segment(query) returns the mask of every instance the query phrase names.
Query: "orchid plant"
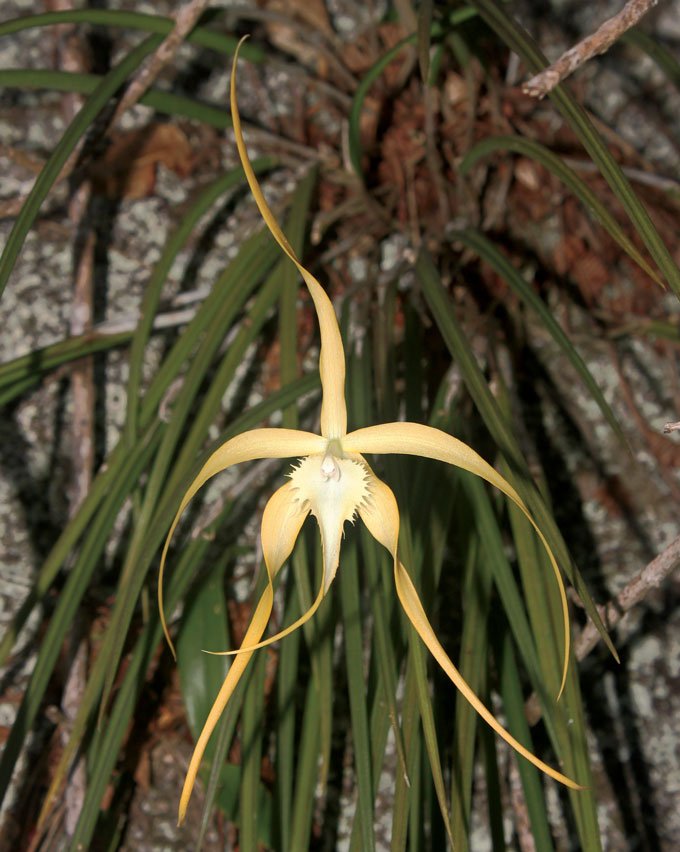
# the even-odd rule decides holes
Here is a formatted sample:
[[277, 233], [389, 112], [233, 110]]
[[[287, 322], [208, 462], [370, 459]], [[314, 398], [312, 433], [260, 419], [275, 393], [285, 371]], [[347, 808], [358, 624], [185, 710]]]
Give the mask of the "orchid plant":
[[[370, 426], [347, 433], [344, 348], [332, 303], [317, 279], [303, 266], [272, 214], [253, 170], [245, 146], [236, 97], [236, 51], [230, 83], [231, 112], [238, 153], [257, 206], [272, 236], [297, 268], [310, 293], [319, 322], [321, 343], [319, 365], [322, 393], [319, 434], [284, 428], [259, 428], [231, 438], [210, 456], [182, 498], [162, 551], [159, 582], [159, 604], [164, 633], [174, 653], [163, 610], [163, 576], [170, 542], [181, 516], [190, 501], [209, 479], [231, 466], [256, 459], [296, 458], [286, 481], [269, 499], [262, 517], [261, 538], [268, 585], [258, 601], [239, 650], [218, 652], [235, 656], [198, 739], [189, 765], [179, 805], [179, 824], [184, 818], [207, 743], [255, 651], [285, 637], [310, 619], [328, 593], [338, 570], [344, 523], [359, 516], [375, 539], [387, 549], [393, 558], [395, 588], [405, 615], [446, 674], [478, 713], [515, 750], [549, 776], [571, 788], [581, 789], [580, 785], [538, 758], [520, 743], [501, 724], [469, 686], [443, 648], [427, 616], [416, 589], [399, 556], [400, 513], [392, 490], [372, 471], [363, 454], [408, 454], [436, 460], [467, 470], [489, 482], [514, 502], [529, 520], [547, 551], [560, 592], [563, 620], [564, 656], [559, 698], [566, 682], [570, 637], [566, 592], [557, 563], [548, 543], [513, 486], [467, 444], [436, 428], [412, 422], [394, 422]], [[275, 578], [292, 551], [307, 515], [315, 516], [320, 532], [324, 571], [318, 595], [309, 609], [290, 626], [263, 640], [273, 607]]]

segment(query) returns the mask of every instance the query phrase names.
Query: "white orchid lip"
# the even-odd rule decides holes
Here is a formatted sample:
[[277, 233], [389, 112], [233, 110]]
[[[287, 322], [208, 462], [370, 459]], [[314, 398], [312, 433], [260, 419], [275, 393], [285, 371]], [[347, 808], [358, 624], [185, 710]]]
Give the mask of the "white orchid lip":
[[309, 510], [319, 524], [323, 548], [324, 574], [323, 591], [328, 591], [337, 570], [344, 525], [346, 521], [353, 522], [358, 512], [363, 508], [370, 494], [370, 474], [362, 462], [353, 458], [337, 457], [330, 448], [324, 455], [311, 455], [301, 460], [291, 471], [290, 476], [293, 496], [303, 510]]

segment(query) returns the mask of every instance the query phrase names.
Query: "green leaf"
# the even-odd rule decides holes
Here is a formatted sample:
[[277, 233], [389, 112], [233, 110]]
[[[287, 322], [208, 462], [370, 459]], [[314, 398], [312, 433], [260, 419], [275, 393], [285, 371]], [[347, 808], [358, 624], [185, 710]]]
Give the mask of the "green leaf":
[[[176, 25], [173, 18], [121, 10], [88, 8], [77, 10], [68, 10], [27, 16], [13, 19], [0, 24], [0, 37], [12, 35], [25, 30], [55, 25], [72, 24], [84, 24], [94, 26], [126, 28], [156, 34], [165, 38]], [[237, 37], [204, 27], [197, 26], [185, 37], [188, 43], [220, 53], [232, 56], [239, 41]], [[243, 58], [253, 62], [263, 62], [267, 52], [250, 41], [242, 44], [240, 54]]]
[[[534, 750], [529, 727], [524, 710], [524, 698], [521, 687], [521, 680], [516, 661], [511, 637], [507, 629], [499, 629], [497, 625], [493, 631], [496, 660], [500, 671], [501, 690], [504, 711], [507, 717], [508, 728], [518, 740], [530, 750]], [[531, 823], [531, 831], [535, 844], [535, 848], [549, 852], [554, 848], [548, 818], [547, 809], [539, 772], [530, 762], [512, 755], [511, 760], [516, 761], [522, 784], [525, 800]]]
[[[473, 536], [468, 544], [463, 593], [464, 619], [460, 653], [460, 672], [471, 688], [478, 695], [485, 692], [488, 648], [487, 631], [491, 586], [491, 576], [484, 559], [480, 558], [479, 547], [481, 536]], [[451, 816], [454, 838], [453, 848], [459, 852], [466, 852], [469, 848], [475, 746], [478, 720], [478, 714], [460, 692], [456, 698], [453, 749], [451, 791], [452, 804]]]
[[261, 806], [262, 800], [260, 795], [262, 759], [264, 740], [264, 691], [267, 656], [267, 651], [256, 654], [250, 666], [252, 670], [251, 677], [246, 687], [242, 715], [242, 774], [239, 801], [240, 827], [239, 838], [239, 849], [243, 852], [258, 852], [260, 839], [264, 837], [271, 838], [271, 808], [266, 813]]
[[[185, 606], [182, 616], [181, 625], [177, 640], [177, 662], [181, 688], [190, 728], [195, 739], [199, 736], [229, 667], [230, 658], [206, 653], [204, 651], [219, 651], [229, 649], [230, 643], [224, 586], [225, 563], [222, 559], [198, 586]], [[209, 759], [215, 745], [211, 741], [205, 751]]]
[[25, 355], [15, 358], [0, 365], [0, 407], [6, 404], [40, 382], [44, 375], [62, 365], [94, 353], [106, 351], [127, 344], [133, 336], [133, 331], [127, 331], [110, 334], [99, 334], [95, 331], [84, 335], [69, 337], [43, 347], [35, 349]]
[[368, 719], [365, 697], [366, 691], [364, 676], [361, 602], [359, 588], [355, 537], [343, 547], [342, 568], [338, 575], [344, 632], [345, 656], [350, 706], [354, 760], [357, 782], [358, 812], [362, 842], [361, 848], [367, 852], [375, 849], [374, 832], [374, 811], [373, 804], [374, 788], [372, 776], [375, 771], [371, 764], [371, 748]]
[[[76, 93], [86, 96], [92, 96], [104, 78], [98, 75], [54, 70], [28, 69], [7, 69], [0, 72], [0, 86], [8, 88], [37, 89]], [[216, 129], [226, 129], [232, 126], [231, 117], [222, 106], [212, 106], [192, 98], [158, 90], [152, 88], [139, 99], [139, 103], [161, 113], [202, 122]]]
[[[572, 655], [565, 689], [559, 705], [542, 703], [544, 715], [550, 719], [550, 730], [565, 772], [585, 786], [584, 790], [577, 791], [569, 790], [569, 796], [576, 821], [582, 848], [596, 851], [602, 848], [597, 817], [597, 803], [593, 792], [584, 712], [578, 679], [578, 668]], [[549, 690], [555, 693], [558, 688], [560, 662], [559, 621], [559, 602], [553, 585], [545, 581], [549, 571], [533, 534], [510, 507], [510, 517], [512, 522], [524, 592], [534, 633], [542, 639], [537, 645], [543, 678]]]
[[621, 35], [620, 42], [632, 45], [647, 54], [658, 66], [676, 88], [680, 90], [680, 63], [675, 55], [656, 39], [637, 27], [633, 27]]

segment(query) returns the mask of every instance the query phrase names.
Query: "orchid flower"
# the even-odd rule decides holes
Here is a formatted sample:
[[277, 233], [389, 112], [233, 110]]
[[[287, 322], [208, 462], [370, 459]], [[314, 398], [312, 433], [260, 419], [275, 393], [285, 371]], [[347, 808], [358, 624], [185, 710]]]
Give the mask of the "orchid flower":
[[[359, 516], [373, 536], [393, 557], [395, 589], [405, 614], [442, 669], [479, 714], [510, 746], [545, 773], [570, 788], [581, 789], [580, 785], [540, 760], [506, 730], [467, 684], [437, 638], [409, 574], [398, 556], [400, 513], [393, 492], [371, 469], [363, 455], [397, 453], [435, 459], [471, 472], [495, 486], [519, 507], [534, 527], [548, 553], [561, 596], [565, 648], [560, 695], [566, 680], [570, 641], [566, 595], [557, 562], [544, 537], [515, 489], [489, 464], [470, 447], [449, 434], [429, 426], [407, 422], [382, 423], [347, 433], [344, 349], [332, 303], [317, 279], [302, 265], [271, 212], [250, 163], [243, 138], [236, 97], [236, 53], [232, 70], [230, 96], [234, 131], [239, 155], [253, 196], [270, 232], [300, 273], [310, 293], [320, 323], [320, 373], [322, 392], [320, 435], [286, 428], [259, 428], [231, 438], [210, 456], [183, 497], [169, 532], [162, 555], [159, 582], [159, 604], [164, 633], [173, 648], [163, 612], [163, 574], [169, 544], [183, 511], [200, 488], [212, 477], [231, 466], [256, 459], [296, 458], [285, 483], [273, 493], [263, 512], [261, 538], [268, 583], [257, 605], [239, 650], [224, 652], [235, 656], [194, 749], [180, 799], [179, 822], [183, 821], [206, 745], [255, 650], [284, 638], [311, 618], [330, 589], [338, 568], [344, 523]], [[318, 522], [322, 546], [323, 574], [319, 592], [311, 607], [296, 621], [275, 635], [262, 639], [272, 612], [275, 577], [291, 553], [304, 522], [310, 512]]]

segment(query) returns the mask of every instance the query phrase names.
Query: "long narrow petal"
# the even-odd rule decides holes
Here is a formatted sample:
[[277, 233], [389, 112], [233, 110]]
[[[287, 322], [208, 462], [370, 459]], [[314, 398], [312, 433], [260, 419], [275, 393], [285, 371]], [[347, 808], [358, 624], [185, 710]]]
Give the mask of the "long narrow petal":
[[395, 560], [397, 552], [400, 522], [400, 517], [397, 501], [391, 489], [371, 471], [369, 483], [369, 497], [359, 509], [359, 513], [362, 520], [375, 539], [386, 548]]
[[394, 494], [386, 484], [373, 475], [370, 486], [370, 497], [360, 509], [360, 515], [371, 533], [391, 554], [394, 560], [395, 585], [403, 609], [421, 638], [449, 678], [482, 718], [510, 745], [540, 769], [558, 781], [575, 789], [583, 788], [536, 757], [510, 734], [496, 719], [472, 690], [452, 662], [441, 645], [428, 619], [416, 590], [397, 553], [400, 520], [398, 506]]
[[345, 361], [343, 345], [333, 305], [319, 282], [302, 264], [278, 224], [265, 198], [250, 162], [243, 137], [236, 95], [236, 71], [238, 56], [238, 47], [233, 59], [230, 89], [231, 110], [235, 137], [240, 159], [249, 185], [261, 214], [268, 228], [280, 246], [296, 266], [307, 286], [314, 303], [320, 326], [321, 345], [320, 356], [320, 372], [323, 395], [321, 411], [321, 431], [323, 436], [332, 439], [343, 437], [346, 433], [347, 419], [344, 389], [345, 381]]
[[[310, 511], [309, 505], [302, 502], [297, 498], [298, 490], [292, 482], [288, 482], [276, 491], [269, 500], [263, 514], [261, 533], [263, 552], [268, 574], [269, 584], [273, 592], [273, 580], [281, 567], [288, 558], [294, 546], [303, 523]], [[324, 597], [323, 581], [317, 598], [309, 609], [293, 623], [278, 633], [253, 645], [242, 644], [239, 649], [220, 652], [207, 651], [211, 654], [227, 656], [249, 653], [272, 644], [293, 632], [304, 624], [313, 616]]]
[[279, 641], [292, 633], [309, 621], [317, 611], [325, 596], [323, 585], [320, 588], [316, 598], [308, 610], [307, 610], [294, 622], [279, 632], [255, 644], [246, 646], [244, 645], [237, 649], [219, 652], [211, 651], [205, 652], [216, 656], [237, 656], [246, 653], [250, 653]]
[[[236, 657], [232, 663], [216, 699], [212, 707], [196, 744], [185, 779], [179, 805], [178, 824], [182, 824], [206, 747], [210, 737], [245, 670], [252, 655], [252, 651]], [[271, 615], [273, 600], [272, 588], [268, 586], [259, 601], [241, 645], [245, 646], [257, 643], [263, 634]]]
[[385, 454], [392, 453], [415, 455], [441, 461], [464, 469], [484, 479], [496, 487], [507, 496], [521, 509], [536, 531], [549, 557], [558, 586], [561, 600], [563, 620], [564, 653], [562, 675], [558, 699], [561, 695], [566, 681], [570, 650], [570, 631], [567, 598], [561, 574], [555, 558], [544, 536], [516, 491], [494, 468], [465, 443], [442, 431], [425, 425], [406, 422], [395, 422], [369, 427], [352, 432], [343, 439], [342, 445], [346, 452]]
[[181, 502], [167, 536], [161, 558], [158, 587], [158, 601], [161, 620], [165, 636], [174, 656], [175, 652], [167, 627], [163, 603], [163, 583], [166, 558], [172, 537], [183, 511], [201, 487], [211, 478], [218, 473], [233, 465], [260, 458], [283, 458], [301, 456], [322, 452], [327, 442], [320, 436], [298, 430], [266, 428], [249, 431], [236, 436], [226, 442], [211, 455], [187, 490]]
[[269, 577], [273, 580], [292, 552], [303, 524], [310, 510], [297, 498], [297, 491], [290, 480], [271, 495], [264, 509], [261, 526], [261, 537], [264, 559]]
[[573, 780], [556, 770], [538, 758], [510, 734], [499, 722], [472, 690], [450, 659], [438, 639], [427, 617], [415, 588], [403, 565], [399, 560], [395, 560], [394, 574], [398, 597], [406, 614], [423, 641], [446, 674], [475, 710], [492, 728], [500, 736], [513, 748], [539, 769], [557, 781], [573, 789], [579, 790], [584, 788]]

